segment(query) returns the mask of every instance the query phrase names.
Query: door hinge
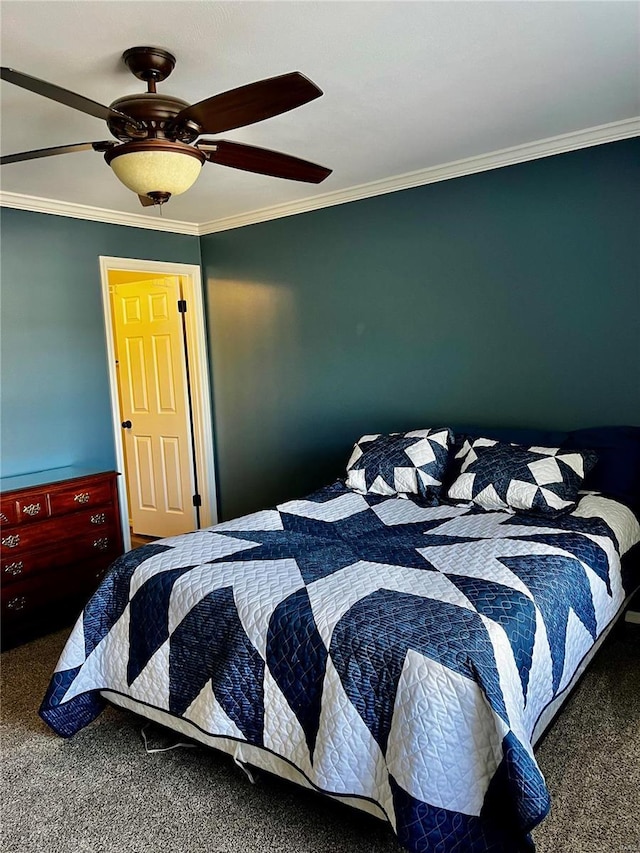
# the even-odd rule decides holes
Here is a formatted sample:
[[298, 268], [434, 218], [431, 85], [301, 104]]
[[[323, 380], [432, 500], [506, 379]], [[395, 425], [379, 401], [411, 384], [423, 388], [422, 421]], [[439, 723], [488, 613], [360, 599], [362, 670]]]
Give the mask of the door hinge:
[[201, 507], [202, 503], [201, 497], [199, 494], [195, 494], [194, 496], [193, 494], [193, 506], [196, 507]]
[[179, 313], [186, 313], [187, 309], [187, 303], [185, 299], [180, 299], [177, 304]]

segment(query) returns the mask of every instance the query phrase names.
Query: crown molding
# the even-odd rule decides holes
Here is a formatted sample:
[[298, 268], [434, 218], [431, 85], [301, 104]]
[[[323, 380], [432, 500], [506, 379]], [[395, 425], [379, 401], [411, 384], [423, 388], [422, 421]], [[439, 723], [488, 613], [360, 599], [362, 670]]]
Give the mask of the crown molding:
[[81, 219], [182, 234], [201, 236], [359, 200], [490, 170], [633, 137], [640, 136], [640, 117], [614, 122], [443, 164], [288, 203], [276, 205], [242, 214], [201, 223], [150, 217], [142, 214], [127, 213], [90, 206], [20, 194], [0, 191], [0, 206]]
[[16, 193], [0, 191], [0, 206], [5, 207], [79, 219], [135, 227], [153, 230], [198, 236], [200, 227], [195, 223], [163, 218], [153, 218], [141, 214], [127, 213], [86, 205], [61, 201]]
[[446, 164], [419, 170], [337, 191], [263, 209], [199, 224], [199, 234], [204, 235], [363, 199], [486, 171], [584, 148], [590, 147], [640, 135], [640, 117], [633, 118], [598, 126], [451, 162]]

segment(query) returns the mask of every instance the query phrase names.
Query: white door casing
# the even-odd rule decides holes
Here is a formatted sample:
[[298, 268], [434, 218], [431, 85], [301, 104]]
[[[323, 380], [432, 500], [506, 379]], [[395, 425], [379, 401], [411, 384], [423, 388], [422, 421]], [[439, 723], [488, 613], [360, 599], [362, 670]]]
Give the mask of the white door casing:
[[[193, 415], [193, 441], [192, 450], [196, 465], [198, 492], [201, 501], [200, 512], [200, 528], [217, 523], [216, 486], [214, 466], [213, 434], [206, 339], [200, 269], [197, 265], [178, 264], [122, 258], [100, 257], [105, 327], [117, 468], [124, 475], [125, 469], [125, 458], [122, 423], [118, 390], [112, 305], [109, 290], [109, 271], [140, 273], [140, 278], [178, 276], [187, 308], [184, 315], [186, 348], [189, 364], [191, 403]], [[123, 475], [119, 481], [119, 492], [123, 535], [126, 549], [130, 548], [129, 518], [131, 513], [128, 502], [126, 483]], [[138, 450], [140, 455], [143, 443], [139, 442]], [[162, 535], [173, 535], [163, 531]], [[168, 442], [165, 451], [170, 450]], [[174, 484], [173, 501], [176, 492]]]

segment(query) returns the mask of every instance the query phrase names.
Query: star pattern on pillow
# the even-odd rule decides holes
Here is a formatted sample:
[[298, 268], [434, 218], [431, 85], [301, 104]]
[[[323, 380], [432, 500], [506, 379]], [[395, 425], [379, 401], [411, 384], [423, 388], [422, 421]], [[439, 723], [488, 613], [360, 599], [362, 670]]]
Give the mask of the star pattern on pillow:
[[346, 486], [360, 494], [398, 495], [416, 495], [432, 505], [437, 503], [452, 437], [451, 429], [446, 428], [413, 430], [405, 433], [365, 435], [355, 445], [347, 466]]
[[459, 473], [447, 493], [448, 499], [472, 502], [487, 510], [518, 510], [555, 514], [568, 511], [575, 506], [579, 490], [586, 474], [595, 464], [597, 456], [592, 451], [567, 451], [560, 448], [528, 447], [481, 438], [466, 441], [455, 459], [459, 461]]

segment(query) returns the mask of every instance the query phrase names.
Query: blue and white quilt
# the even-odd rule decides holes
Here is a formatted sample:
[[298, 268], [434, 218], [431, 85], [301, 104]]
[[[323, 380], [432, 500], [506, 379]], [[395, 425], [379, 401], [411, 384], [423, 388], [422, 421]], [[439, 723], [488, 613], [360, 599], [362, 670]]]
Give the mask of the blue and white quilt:
[[201, 531], [149, 544], [120, 557], [86, 606], [67, 643], [39, 713], [61, 735], [70, 736], [94, 719], [106, 704], [100, 690], [131, 699], [203, 734], [282, 759], [317, 790], [376, 804], [409, 852], [518, 851], [532, 849], [528, 833], [547, 813], [551, 800], [531, 747], [537, 723], [569, 685], [585, 656], [619, 611], [624, 599], [619, 556], [640, 538], [637, 519], [621, 505], [596, 495], [584, 495], [574, 513], [554, 519], [450, 505], [424, 507], [409, 499], [356, 494], [339, 482], [310, 496]]

